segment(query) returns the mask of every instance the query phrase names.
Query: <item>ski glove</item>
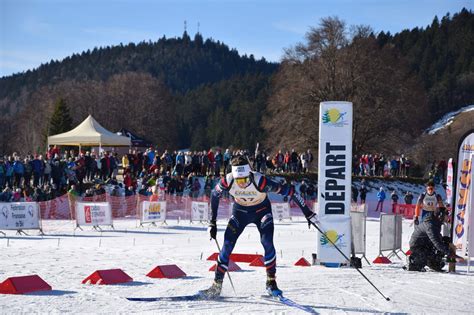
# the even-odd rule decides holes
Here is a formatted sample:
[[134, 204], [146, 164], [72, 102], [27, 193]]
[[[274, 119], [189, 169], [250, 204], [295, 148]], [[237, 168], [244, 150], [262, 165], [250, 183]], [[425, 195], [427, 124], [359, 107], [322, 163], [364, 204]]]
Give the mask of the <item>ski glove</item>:
[[419, 220], [417, 216], [415, 216], [414, 220], [414, 224], [417, 225], [419, 225]]
[[312, 214], [306, 217], [306, 218], [308, 222], [308, 228], [310, 228], [312, 224], [317, 225], [319, 225], [320, 224], [318, 216], [316, 213], [312, 213]]
[[208, 230], [210, 237], [211, 241], [213, 239], [216, 239], [217, 231], [217, 225], [215, 220], [211, 220], [209, 225]]

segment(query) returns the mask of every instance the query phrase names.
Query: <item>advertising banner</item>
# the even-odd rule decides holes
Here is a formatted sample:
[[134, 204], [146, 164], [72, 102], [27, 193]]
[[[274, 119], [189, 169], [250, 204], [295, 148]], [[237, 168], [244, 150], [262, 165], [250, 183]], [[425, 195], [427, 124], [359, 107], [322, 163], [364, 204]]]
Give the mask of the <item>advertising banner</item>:
[[191, 221], [208, 221], [209, 219], [209, 206], [207, 202], [199, 202], [193, 201], [191, 207]]
[[0, 203], [0, 230], [15, 230], [36, 229], [40, 229], [39, 214], [39, 208], [36, 202], [22, 202], [20, 203]]
[[144, 201], [143, 203], [142, 201], [141, 213], [141, 217], [140, 219], [141, 223], [165, 222], [166, 220], [166, 211], [167, 205], [165, 201], [152, 202], [148, 201]]
[[90, 226], [109, 225], [113, 225], [110, 203], [106, 202], [76, 202], [76, 219], [77, 225], [82, 226]]
[[322, 263], [343, 263], [348, 261], [327, 241], [328, 237], [337, 240], [336, 245], [340, 245], [342, 251], [349, 257], [350, 255], [351, 233], [350, 213], [351, 205], [352, 124], [353, 118], [352, 102], [322, 102], [320, 106], [319, 137], [319, 172], [318, 181], [319, 195], [318, 202], [319, 208], [318, 213], [320, 218], [321, 226], [331, 237], [318, 234], [318, 257]]
[[448, 161], [447, 173], [446, 188], [446, 203], [450, 205], [452, 205], [453, 189], [453, 160], [451, 157]]
[[461, 138], [458, 149], [458, 158], [456, 175], [456, 189], [454, 195], [454, 205], [453, 210], [454, 214], [453, 227], [453, 242], [462, 255], [466, 254], [467, 246], [468, 230], [470, 211], [470, 206], [472, 197], [472, 175], [474, 147], [474, 130], [471, 130]]
[[321, 226], [325, 231], [325, 235], [318, 234], [318, 258], [321, 263], [347, 263], [347, 261], [334, 247], [329, 240], [330, 240], [348, 257], [350, 257], [351, 247], [351, 220], [350, 216], [324, 216], [324, 222], [321, 221]]
[[290, 219], [290, 208], [288, 203], [272, 203], [272, 212], [274, 219], [282, 220], [286, 219]]

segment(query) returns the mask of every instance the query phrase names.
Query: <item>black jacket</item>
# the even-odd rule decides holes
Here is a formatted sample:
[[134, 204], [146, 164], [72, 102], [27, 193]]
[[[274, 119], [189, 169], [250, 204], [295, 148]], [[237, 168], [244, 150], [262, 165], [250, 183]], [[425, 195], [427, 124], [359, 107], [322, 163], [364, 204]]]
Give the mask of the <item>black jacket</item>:
[[446, 255], [450, 254], [449, 247], [442, 241], [441, 230], [442, 223], [435, 215], [429, 214], [419, 225], [415, 226], [415, 230], [412, 235], [409, 244], [411, 249], [419, 247], [423, 247], [428, 248], [433, 247], [440, 252]]

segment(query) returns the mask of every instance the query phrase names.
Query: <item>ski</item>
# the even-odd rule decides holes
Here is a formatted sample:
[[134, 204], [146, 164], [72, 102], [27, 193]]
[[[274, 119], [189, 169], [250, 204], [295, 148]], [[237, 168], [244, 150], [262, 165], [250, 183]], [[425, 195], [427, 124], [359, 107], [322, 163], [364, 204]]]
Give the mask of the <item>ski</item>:
[[[234, 299], [237, 297], [228, 297], [222, 296], [212, 297], [208, 297], [205, 295], [198, 293], [191, 295], [172, 296], [152, 297], [126, 297], [126, 299], [130, 301], [141, 302], [148, 302], [171, 301], [185, 301], [183, 302], [190, 301], [220, 301], [228, 299]], [[245, 297], [240, 297], [243, 298]]]
[[296, 308], [311, 314], [320, 314], [310, 307], [302, 305], [290, 299], [285, 297], [281, 294], [275, 296], [267, 295], [261, 295], [263, 299], [278, 302], [288, 306]]
[[189, 301], [210, 300], [215, 300], [222, 299], [222, 297], [210, 298], [209, 298], [204, 295], [197, 293], [198, 294], [189, 295], [175, 296], [153, 297], [127, 297], [126, 299], [130, 301], [147, 302], [168, 301]]

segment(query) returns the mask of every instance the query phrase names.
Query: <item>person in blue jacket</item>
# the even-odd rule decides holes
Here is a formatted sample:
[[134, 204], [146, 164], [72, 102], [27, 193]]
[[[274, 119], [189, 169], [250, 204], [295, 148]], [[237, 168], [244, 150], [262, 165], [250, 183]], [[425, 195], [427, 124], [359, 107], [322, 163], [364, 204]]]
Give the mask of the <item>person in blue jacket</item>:
[[378, 201], [377, 206], [375, 210], [376, 212], [379, 211], [379, 206], [380, 208], [380, 212], [384, 211], [383, 210], [383, 205], [385, 198], [386, 200], [386, 195], [384, 190], [383, 187], [380, 187], [379, 192], [377, 194], [377, 199]]
[[217, 260], [217, 265], [213, 285], [208, 289], [200, 292], [209, 298], [220, 296], [224, 276], [228, 268], [230, 254], [233, 250], [237, 240], [247, 225], [252, 223], [256, 225], [261, 237], [261, 242], [264, 249], [264, 261], [267, 275], [266, 288], [270, 295], [277, 296], [283, 294], [276, 284], [276, 252], [273, 241], [274, 225], [270, 201], [267, 195], [271, 191], [292, 199], [301, 209], [308, 221], [319, 224], [317, 215], [310, 210], [300, 195], [296, 193], [293, 185], [281, 184], [273, 181], [262, 174], [251, 170], [247, 159], [243, 156], [237, 156], [231, 160], [232, 171], [222, 178], [213, 191], [211, 197], [211, 208], [212, 214], [209, 227], [210, 239], [216, 239], [217, 229], [216, 222], [220, 197], [226, 191], [233, 197], [234, 201], [231, 218], [229, 220], [224, 236], [224, 243]]

